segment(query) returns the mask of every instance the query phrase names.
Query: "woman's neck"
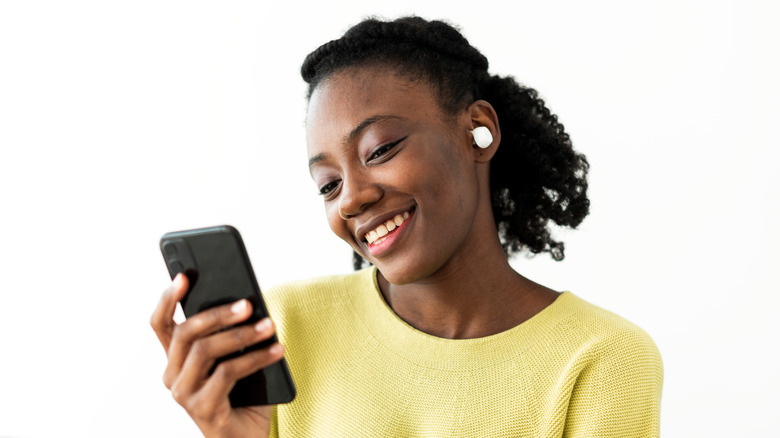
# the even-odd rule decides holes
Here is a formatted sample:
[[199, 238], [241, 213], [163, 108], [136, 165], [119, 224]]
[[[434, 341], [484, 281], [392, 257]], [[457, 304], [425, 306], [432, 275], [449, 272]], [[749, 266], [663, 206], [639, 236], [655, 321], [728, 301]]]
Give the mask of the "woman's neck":
[[466, 251], [461, 251], [435, 273], [418, 282], [401, 285], [390, 284], [379, 272], [378, 281], [385, 300], [398, 316], [416, 329], [435, 336], [452, 339], [478, 338], [498, 333], [516, 326], [527, 320], [552, 303], [559, 294], [522, 276], [510, 267], [496, 235], [495, 242], [490, 239], [476, 239], [474, 244]]

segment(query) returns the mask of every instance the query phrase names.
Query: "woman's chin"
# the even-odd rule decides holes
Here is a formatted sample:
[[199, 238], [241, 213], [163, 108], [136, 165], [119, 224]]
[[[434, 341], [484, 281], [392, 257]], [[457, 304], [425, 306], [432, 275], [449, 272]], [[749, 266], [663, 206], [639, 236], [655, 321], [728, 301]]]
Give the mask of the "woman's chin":
[[402, 262], [396, 261], [392, 263], [382, 262], [373, 262], [377, 268], [382, 277], [388, 282], [395, 285], [404, 285], [417, 282], [425, 278], [430, 274], [423, 268], [421, 264], [412, 261]]

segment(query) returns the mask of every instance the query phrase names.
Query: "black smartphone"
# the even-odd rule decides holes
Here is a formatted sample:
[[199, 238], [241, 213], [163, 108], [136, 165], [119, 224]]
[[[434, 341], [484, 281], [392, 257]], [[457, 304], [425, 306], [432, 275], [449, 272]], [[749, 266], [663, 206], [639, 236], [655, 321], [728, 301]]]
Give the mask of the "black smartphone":
[[[160, 240], [160, 248], [172, 279], [181, 271], [188, 276], [190, 287], [181, 302], [184, 314], [187, 318], [212, 307], [246, 299], [252, 303], [253, 313], [244, 324], [251, 324], [269, 316], [240, 234], [235, 228], [228, 225], [166, 233]], [[282, 360], [238, 381], [229, 396], [232, 407], [238, 407], [287, 403], [294, 399], [296, 392], [286, 361]], [[237, 356], [243, 353], [268, 346], [278, 341], [275, 335], [270, 339], [222, 358], [217, 363]]]

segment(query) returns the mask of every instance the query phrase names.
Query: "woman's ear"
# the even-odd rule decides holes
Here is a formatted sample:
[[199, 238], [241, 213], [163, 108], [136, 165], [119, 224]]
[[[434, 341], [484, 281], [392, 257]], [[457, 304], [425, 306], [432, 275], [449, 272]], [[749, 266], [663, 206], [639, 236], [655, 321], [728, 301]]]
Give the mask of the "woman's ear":
[[[496, 152], [500, 144], [501, 134], [497, 115], [491, 104], [483, 100], [477, 100], [468, 107], [467, 112], [470, 117], [470, 124], [468, 129], [473, 149], [475, 161], [483, 163], [489, 162]], [[488, 128], [489, 134], [482, 129], [472, 133], [475, 129], [480, 127]]]

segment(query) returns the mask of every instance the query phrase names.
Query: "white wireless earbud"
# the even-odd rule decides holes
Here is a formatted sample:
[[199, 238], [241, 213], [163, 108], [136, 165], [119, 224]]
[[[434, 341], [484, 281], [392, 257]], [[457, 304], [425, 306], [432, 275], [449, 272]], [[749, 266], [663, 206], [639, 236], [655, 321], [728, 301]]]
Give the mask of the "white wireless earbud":
[[487, 148], [492, 144], [493, 140], [492, 134], [488, 128], [484, 126], [480, 126], [471, 131], [470, 131], [473, 137], [475, 143], [478, 147], [483, 148]]

